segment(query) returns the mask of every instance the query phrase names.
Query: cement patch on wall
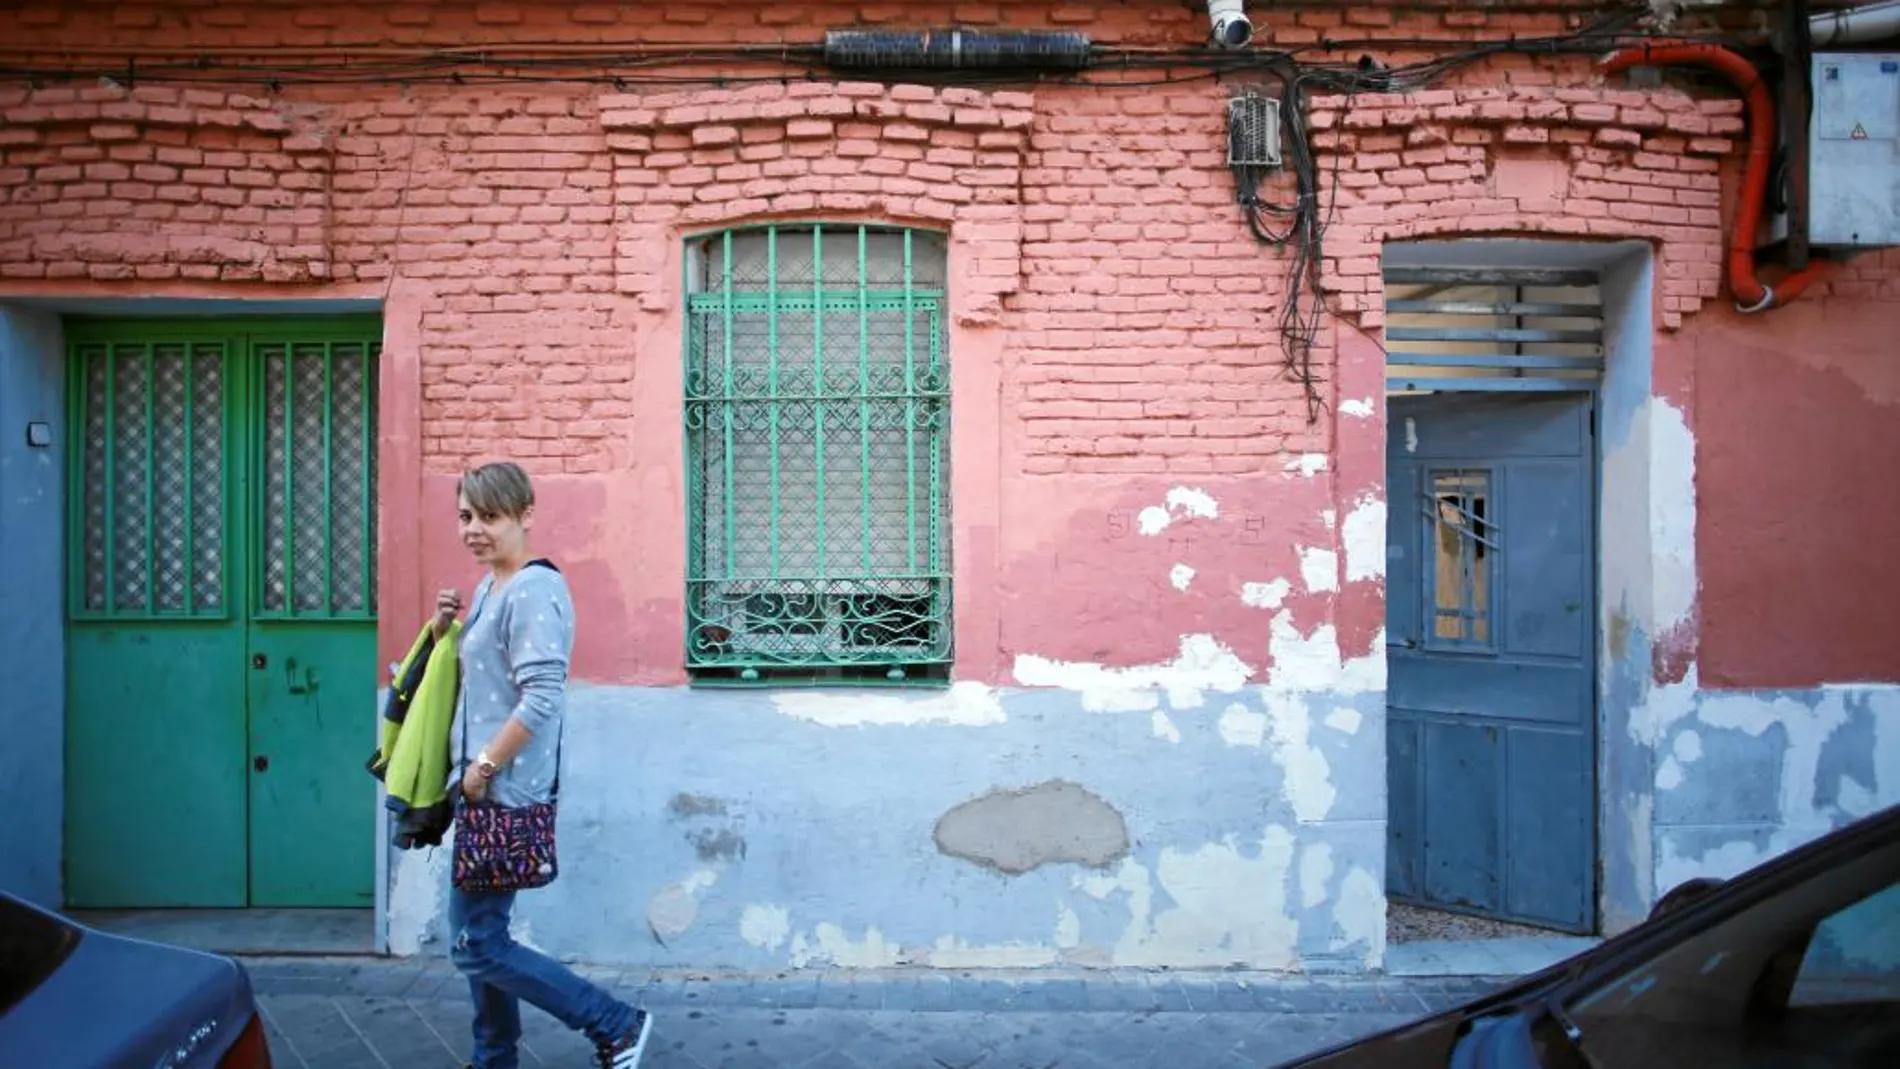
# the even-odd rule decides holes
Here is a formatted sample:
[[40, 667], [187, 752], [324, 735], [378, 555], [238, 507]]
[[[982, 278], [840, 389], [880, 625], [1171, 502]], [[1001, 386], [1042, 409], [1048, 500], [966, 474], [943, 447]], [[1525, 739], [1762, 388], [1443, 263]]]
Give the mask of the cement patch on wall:
[[[560, 825], [563, 876], [549, 888], [520, 896], [517, 920], [549, 954], [611, 964], [708, 968], [1158, 966], [1356, 971], [1380, 965], [1384, 950], [1384, 718], [1381, 694], [1300, 693], [1253, 686], [1157, 698], [1157, 708], [1105, 713], [1074, 691], [1004, 689], [986, 696], [1007, 714], [978, 724], [856, 714], [853, 703], [940, 702], [933, 694], [823, 692], [839, 714], [816, 721], [764, 692], [577, 686], [571, 693]], [[441, 953], [447, 881], [444, 850], [392, 854], [389, 922], [392, 953]], [[1156, 737], [1154, 712], [1167, 715], [1179, 738]], [[744, 850], [706, 848], [738, 839]]]
[[1018, 875], [1049, 864], [1071, 863], [1102, 869], [1125, 855], [1130, 845], [1124, 817], [1099, 796], [1074, 783], [1056, 780], [1017, 790], [997, 790], [953, 808], [938, 821], [934, 835], [939, 851], [1006, 874]]

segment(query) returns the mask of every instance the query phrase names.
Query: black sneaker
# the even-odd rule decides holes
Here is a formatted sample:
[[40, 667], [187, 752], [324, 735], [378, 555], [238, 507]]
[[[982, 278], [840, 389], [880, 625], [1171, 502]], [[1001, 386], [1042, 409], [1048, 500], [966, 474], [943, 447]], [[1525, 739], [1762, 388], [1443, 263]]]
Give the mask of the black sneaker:
[[610, 1043], [597, 1044], [596, 1049], [599, 1069], [635, 1069], [639, 1065], [652, 1030], [650, 1017], [645, 1011], [636, 1009], [633, 1024], [625, 1035]]

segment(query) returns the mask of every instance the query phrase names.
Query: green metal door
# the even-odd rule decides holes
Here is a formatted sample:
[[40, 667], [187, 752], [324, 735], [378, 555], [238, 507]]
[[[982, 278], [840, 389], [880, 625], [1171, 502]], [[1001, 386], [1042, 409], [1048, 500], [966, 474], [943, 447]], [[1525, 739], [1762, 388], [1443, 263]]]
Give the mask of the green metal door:
[[372, 905], [374, 790], [361, 768], [375, 744], [374, 499], [374, 341], [359, 335], [333, 338], [252, 339], [250, 365], [257, 374], [253, 412], [257, 414], [255, 557], [260, 561], [249, 630], [250, 852], [251, 902], [257, 906]]
[[373, 792], [362, 782], [361, 763], [374, 739], [374, 393], [378, 324], [364, 319], [68, 322], [72, 450], [66, 781], [67, 901], [77, 907], [369, 905], [373, 896]]

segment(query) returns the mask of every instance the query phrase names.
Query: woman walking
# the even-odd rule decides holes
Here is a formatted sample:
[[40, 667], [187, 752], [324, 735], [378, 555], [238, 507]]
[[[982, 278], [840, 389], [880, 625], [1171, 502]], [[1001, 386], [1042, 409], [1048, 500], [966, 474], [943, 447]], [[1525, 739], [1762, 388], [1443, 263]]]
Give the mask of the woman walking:
[[[452, 738], [458, 747], [454, 774], [460, 777], [453, 883], [450, 894], [451, 959], [469, 981], [474, 1007], [474, 1069], [517, 1069], [521, 1027], [519, 1003], [526, 1000], [594, 1041], [600, 1069], [633, 1069], [641, 1060], [651, 1028], [649, 1017], [549, 958], [512, 940], [510, 917], [517, 891], [545, 885], [555, 877], [554, 824], [568, 668], [574, 636], [574, 610], [566, 580], [551, 562], [531, 558], [528, 544], [535, 500], [529, 478], [519, 466], [503, 461], [464, 473], [458, 484], [458, 521], [462, 543], [488, 571], [476, 589], [460, 640], [461, 690]], [[438, 639], [446, 633], [463, 606], [458, 590], [440, 593], [433, 628]]]

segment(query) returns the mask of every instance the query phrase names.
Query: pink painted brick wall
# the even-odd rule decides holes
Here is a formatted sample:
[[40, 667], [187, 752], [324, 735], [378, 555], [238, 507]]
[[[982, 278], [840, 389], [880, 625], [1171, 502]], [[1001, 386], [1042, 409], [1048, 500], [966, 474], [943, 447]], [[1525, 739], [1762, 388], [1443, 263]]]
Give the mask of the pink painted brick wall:
[[[596, 579], [585, 594], [606, 638], [583, 653], [582, 672], [600, 678], [664, 681], [678, 677], [678, 521], [678, 408], [652, 392], [677, 389], [682, 238], [730, 222], [821, 217], [946, 226], [953, 237], [954, 366], [989, 360], [983, 392], [955, 402], [996, 411], [985, 471], [958, 466], [960, 674], [1004, 681], [1017, 652], [1126, 664], [1165, 659], [1186, 632], [1212, 631], [1265, 673], [1264, 617], [1236, 600], [1241, 583], [1299, 574], [1296, 545], [1341, 547], [1321, 518], [1382, 492], [1382, 421], [1340, 417], [1340, 401], [1378, 398], [1379, 252], [1385, 240], [1465, 234], [1651, 239], [1658, 249], [1659, 329], [1692, 337], [1726, 293], [1719, 263], [1743, 130], [1736, 100], [1604, 83], [1584, 58], [1497, 57], [1410, 96], [1316, 97], [1311, 116], [1329, 208], [1323, 285], [1330, 313], [1311, 356], [1326, 411], [1310, 422], [1302, 388], [1285, 375], [1276, 325], [1287, 291], [1287, 259], [1253, 241], [1234, 208], [1222, 119], [1225, 83], [1109, 90], [1044, 85], [1028, 91], [802, 80], [688, 90], [566, 85], [283, 87], [0, 87], [0, 287], [13, 294], [376, 295], [397, 282], [418, 294], [419, 399], [420, 449], [433, 486], [471, 460], [507, 454], [552, 478], [573, 526], [565, 547]], [[1179, 46], [1201, 41], [1206, 18], [1189, 3], [629, 4], [21, 3], [0, 13], [0, 40], [20, 58], [37, 46], [205, 50], [403, 46], [813, 43], [827, 26], [944, 24], [1082, 28], [1102, 43]], [[1259, 40], [1289, 47], [1351, 37], [1393, 64], [1425, 54], [1415, 42], [1562, 32], [1596, 5], [1551, 2], [1503, 12], [1450, 3], [1256, 9]], [[1291, 598], [1301, 632], [1336, 625], [1347, 657], [1370, 649], [1384, 612], [1376, 578]], [[1863, 257], [1804, 299], [1819, 307], [1869, 309], [1900, 298], [1900, 261], [1890, 252]], [[1127, 519], [1183, 484], [1205, 489], [1223, 508], [1158, 540], [1129, 535]], [[1784, 346], [1825, 348], [1768, 318], [1740, 327]], [[1801, 503], [1777, 500], [1724, 514], [1726, 524], [1778, 514]], [[1749, 597], [1717, 549], [1718, 600]], [[400, 554], [446, 542], [433, 517]], [[1330, 459], [1314, 479], [1286, 475], [1313, 454]], [[1186, 593], [1167, 582], [1177, 562], [1201, 576]], [[1717, 463], [1753, 463], [1739, 447]]]

